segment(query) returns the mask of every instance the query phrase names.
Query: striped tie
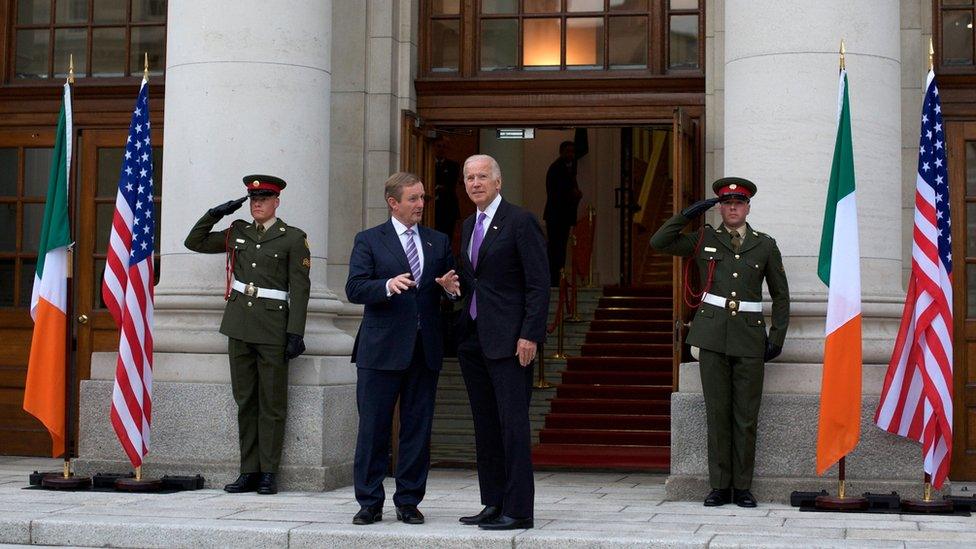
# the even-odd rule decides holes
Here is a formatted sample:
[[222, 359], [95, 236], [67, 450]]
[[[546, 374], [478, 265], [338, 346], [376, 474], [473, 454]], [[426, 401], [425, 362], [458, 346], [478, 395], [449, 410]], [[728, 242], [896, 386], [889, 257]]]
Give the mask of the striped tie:
[[404, 234], [408, 236], [406, 247], [406, 252], [408, 260], [412, 273], [414, 282], [419, 286], [419, 282], [421, 274], [421, 268], [418, 251], [413, 237], [414, 233], [413, 229], [407, 229]]

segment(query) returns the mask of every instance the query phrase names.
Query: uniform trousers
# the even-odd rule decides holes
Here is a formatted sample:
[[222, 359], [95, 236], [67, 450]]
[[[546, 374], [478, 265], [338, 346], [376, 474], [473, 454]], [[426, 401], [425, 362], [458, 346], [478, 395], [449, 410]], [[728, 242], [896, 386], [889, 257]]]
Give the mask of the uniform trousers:
[[470, 322], [470, 328], [458, 347], [458, 358], [469, 397], [475, 430], [477, 468], [482, 505], [501, 507], [503, 515], [518, 519], [533, 518], [534, 496], [534, 482], [531, 458], [531, 432], [528, 413], [532, 390], [533, 366], [521, 367], [516, 355], [500, 359], [489, 359], [484, 355], [474, 322]]
[[284, 437], [287, 408], [288, 376], [288, 362], [285, 358], [285, 345], [247, 343], [235, 338], [228, 338], [228, 351], [230, 366], [232, 392], [238, 407], [238, 422], [241, 462], [240, 473], [277, 473], [279, 466]]
[[364, 368], [357, 368], [357, 406], [359, 414], [359, 426], [354, 463], [354, 482], [356, 499], [362, 507], [382, 505], [385, 499], [383, 483], [388, 470], [392, 423], [395, 407], [399, 398], [399, 431], [396, 473], [396, 490], [392, 500], [396, 506], [418, 505], [424, 497], [430, 462], [430, 441], [436, 389], [439, 373], [427, 367], [421, 338], [418, 332], [410, 366], [404, 370], [383, 370]]
[[712, 489], [733, 488], [743, 490], [751, 488], [755, 459], [756, 434], [763, 387], [764, 367], [763, 357], [737, 357], [702, 349], [699, 354], [701, 377], [707, 416], [709, 477]]

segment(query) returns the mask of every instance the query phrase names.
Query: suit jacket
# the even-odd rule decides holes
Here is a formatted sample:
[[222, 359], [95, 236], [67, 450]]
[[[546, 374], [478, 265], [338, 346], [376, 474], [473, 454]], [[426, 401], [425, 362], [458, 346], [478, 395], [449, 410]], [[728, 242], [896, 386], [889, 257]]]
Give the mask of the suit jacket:
[[352, 360], [360, 368], [383, 370], [404, 370], [410, 366], [418, 332], [422, 338], [427, 367], [433, 370], [440, 370], [443, 356], [443, 329], [440, 311], [440, 301], [447, 295], [435, 279], [454, 268], [454, 261], [447, 236], [435, 230], [417, 225], [423, 247], [424, 263], [419, 284], [405, 292], [387, 297], [386, 280], [410, 271], [409, 261], [391, 220], [380, 225], [363, 231], [356, 235], [349, 265], [349, 273], [345, 289], [349, 302], [365, 305], [364, 314], [354, 345]]
[[475, 223], [475, 213], [467, 218], [462, 225], [461, 252], [458, 264], [461, 287], [464, 297], [459, 326], [462, 340], [470, 325], [469, 307], [472, 291], [477, 294], [477, 327], [479, 339], [485, 356], [491, 359], [497, 359], [514, 356], [518, 339], [522, 338], [542, 344], [545, 340], [549, 301], [549, 270], [545, 241], [540, 224], [533, 214], [502, 199], [487, 229], [480, 248], [476, 270], [467, 255]]
[[569, 166], [560, 158], [553, 162], [547, 170], [546, 181], [547, 198], [543, 218], [548, 224], [571, 226], [575, 225], [577, 221], [578, 206], [580, 202], [579, 186], [576, 177], [576, 161]]
[[[768, 335], [769, 341], [781, 347], [784, 343], [789, 321], [790, 302], [788, 284], [780, 252], [773, 238], [746, 225], [746, 235], [738, 252], [734, 251], [728, 231], [721, 227], [714, 228], [706, 224], [703, 229], [702, 242], [695, 259], [703, 285], [707, 279], [710, 262], [715, 265], [709, 292], [720, 297], [759, 302], [763, 301], [762, 284], [765, 279], [772, 301], [771, 324]], [[686, 343], [716, 352], [742, 357], [763, 357], [767, 338], [766, 323], [762, 312], [731, 311], [703, 302], [694, 317]], [[682, 229], [690, 220], [679, 214], [668, 220], [651, 238], [651, 246], [658, 250], [672, 255], [689, 256], [694, 254], [700, 232], [680, 233]]]
[[210, 231], [221, 218], [206, 213], [194, 226], [185, 240], [185, 246], [191, 250], [203, 253], [233, 253], [233, 276], [243, 284], [252, 283], [258, 287], [289, 292], [289, 301], [263, 298], [251, 298], [235, 290], [228, 298], [220, 328], [221, 334], [250, 343], [286, 345], [286, 333], [304, 335], [307, 309], [310, 293], [310, 253], [305, 231], [288, 225], [280, 219], [259, 238], [254, 223], [239, 219], [232, 222], [229, 228], [221, 231]]

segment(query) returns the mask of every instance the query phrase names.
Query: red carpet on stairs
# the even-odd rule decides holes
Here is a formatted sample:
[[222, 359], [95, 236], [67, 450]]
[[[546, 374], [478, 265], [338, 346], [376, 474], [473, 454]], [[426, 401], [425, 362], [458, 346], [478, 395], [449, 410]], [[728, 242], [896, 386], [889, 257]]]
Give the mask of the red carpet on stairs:
[[581, 356], [569, 358], [539, 437], [539, 443], [533, 450], [533, 464], [538, 467], [568, 467], [580, 469], [611, 469], [668, 472], [670, 464], [670, 400], [672, 380], [671, 286], [654, 286], [631, 288], [606, 287], [581, 349]]

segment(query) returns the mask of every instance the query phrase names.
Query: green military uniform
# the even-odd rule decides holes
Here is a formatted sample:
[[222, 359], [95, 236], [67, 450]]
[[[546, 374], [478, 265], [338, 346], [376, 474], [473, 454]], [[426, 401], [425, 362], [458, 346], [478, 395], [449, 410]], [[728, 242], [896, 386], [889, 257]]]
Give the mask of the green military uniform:
[[[228, 294], [220, 331], [229, 338], [228, 350], [233, 393], [238, 409], [241, 462], [241, 473], [277, 473], [283, 444], [287, 404], [288, 372], [286, 354], [287, 333], [303, 337], [310, 290], [310, 254], [305, 232], [278, 219], [271, 226], [260, 232], [257, 223], [237, 219], [226, 230], [210, 231], [222, 217], [208, 212], [193, 227], [185, 241], [186, 248], [201, 253], [226, 253], [233, 259], [232, 270], [238, 287]], [[287, 300], [279, 298], [284, 294], [273, 294], [275, 298], [261, 297], [264, 289], [287, 293]]]
[[[726, 301], [724, 307], [705, 302], [701, 304], [693, 320], [686, 342], [700, 348], [700, 368], [707, 415], [709, 474], [712, 488], [746, 490], [751, 487], [754, 466], [756, 434], [763, 382], [764, 356], [768, 342], [779, 349], [783, 347], [789, 319], [789, 290], [780, 252], [774, 239], [746, 224], [744, 235], [736, 251], [730, 232], [723, 226], [716, 228], [706, 224], [701, 231], [682, 233], [681, 229], [692, 220], [680, 214], [667, 221], [651, 238], [651, 246], [662, 252], [685, 257], [693, 255], [704, 285], [712, 270], [711, 283], [706, 292]], [[772, 301], [772, 316], [769, 333], [760, 307], [763, 279], [767, 284]], [[756, 192], [754, 186], [747, 198]]]

